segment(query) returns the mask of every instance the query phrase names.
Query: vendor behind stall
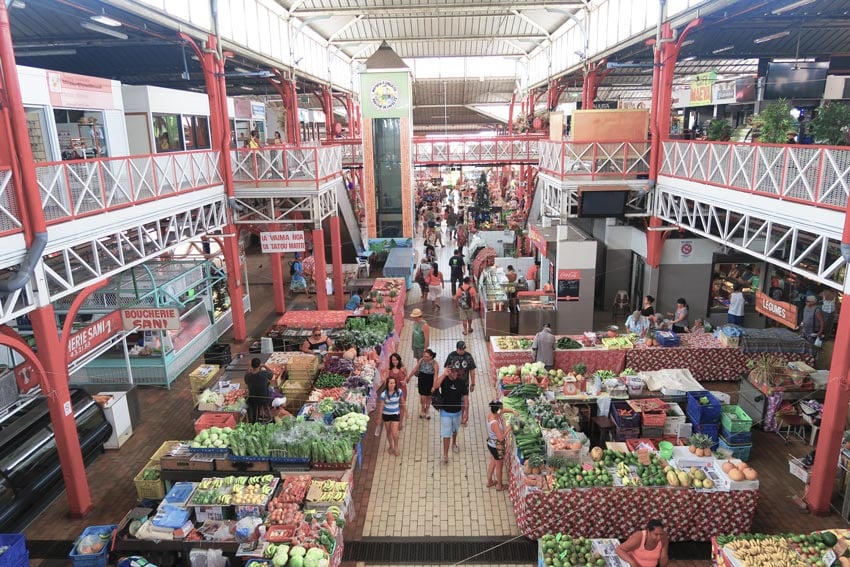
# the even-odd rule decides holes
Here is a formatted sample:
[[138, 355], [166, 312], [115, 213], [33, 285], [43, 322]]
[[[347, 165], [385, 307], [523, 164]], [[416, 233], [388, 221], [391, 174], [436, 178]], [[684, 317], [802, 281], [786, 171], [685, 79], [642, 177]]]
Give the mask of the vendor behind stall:
[[322, 332], [321, 327], [317, 326], [313, 328], [311, 336], [307, 338], [301, 346], [301, 351], [310, 354], [315, 354], [322, 356], [330, 350], [332, 346], [332, 342], [330, 338]]
[[616, 555], [631, 567], [665, 567], [669, 566], [668, 549], [669, 541], [661, 521], [656, 519], [650, 519], [647, 524], [646, 529], [634, 532], [624, 543], [616, 548]]
[[248, 389], [247, 405], [248, 413], [248, 419], [250, 423], [255, 423], [263, 419], [270, 418], [271, 399], [270, 390], [270, 383], [273, 378], [273, 374], [266, 365], [262, 364], [260, 359], [255, 357], [251, 361], [251, 366], [243, 378]]

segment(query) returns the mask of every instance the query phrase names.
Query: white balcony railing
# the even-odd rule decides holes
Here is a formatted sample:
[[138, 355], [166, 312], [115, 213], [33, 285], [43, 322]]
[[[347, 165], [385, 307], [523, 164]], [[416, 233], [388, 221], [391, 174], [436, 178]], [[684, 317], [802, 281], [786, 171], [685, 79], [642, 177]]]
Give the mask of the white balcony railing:
[[233, 167], [233, 181], [240, 185], [251, 185], [258, 187], [265, 185], [304, 186], [315, 185], [316, 191], [324, 182], [341, 175], [343, 148], [336, 145], [301, 147], [281, 146], [268, 146], [258, 149], [245, 149], [231, 150], [230, 156]]
[[634, 179], [649, 174], [651, 144], [647, 141], [597, 142], [576, 142], [570, 141], [560, 142], [548, 141], [541, 142], [540, 171], [561, 179], [575, 177], [587, 178], [593, 180], [618, 179]]
[[691, 141], [669, 141], [663, 143], [663, 156], [660, 175], [695, 181], [706, 184], [811, 205], [817, 207], [845, 211], [850, 193], [850, 149], [827, 146], [805, 145], [786, 145]]
[[500, 136], [502, 137], [462, 138], [415, 138], [413, 142], [414, 148], [414, 162], [418, 165], [457, 164], [465, 163], [477, 164], [537, 162], [541, 155], [540, 145], [544, 139], [540, 136]]

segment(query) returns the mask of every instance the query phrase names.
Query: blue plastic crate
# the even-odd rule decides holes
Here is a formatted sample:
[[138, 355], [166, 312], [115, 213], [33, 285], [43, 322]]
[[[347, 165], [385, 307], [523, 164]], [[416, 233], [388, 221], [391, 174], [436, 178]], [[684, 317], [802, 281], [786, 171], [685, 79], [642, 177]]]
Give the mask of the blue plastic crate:
[[710, 436], [715, 442], [718, 440], [720, 427], [719, 423], [697, 423], [693, 416], [688, 412], [688, 418], [692, 424], [692, 433], [701, 433]]
[[[696, 392], [688, 392], [687, 397], [687, 412], [691, 420], [695, 424], [718, 424], [721, 418], [722, 408], [720, 403], [709, 391], [698, 391]], [[708, 405], [699, 404], [699, 400], [704, 397], [710, 401]]]
[[[617, 401], [611, 402], [610, 414], [610, 418], [616, 424], [617, 428], [640, 428], [641, 424], [641, 414], [635, 411], [629, 406], [627, 402]], [[621, 417], [617, 411], [619, 409], [624, 409], [632, 411], [632, 415], [627, 417]]]
[[104, 541], [104, 546], [100, 553], [96, 554], [81, 554], [77, 553], [77, 543], [76, 541], [69, 555], [74, 567], [104, 567], [107, 565], [109, 552], [112, 542], [112, 535], [117, 528], [117, 525], [105, 525], [101, 526], [91, 526], [86, 528], [77, 541], [88, 535], [109, 535], [109, 540]]
[[17, 567], [24, 566], [29, 564], [28, 551], [26, 547], [26, 539], [24, 534], [20, 533], [15, 533], [11, 534], [0, 534], [0, 547], [9, 547], [0, 557], [0, 567]]
[[730, 442], [722, 436], [719, 438], [719, 448], [727, 450], [731, 452], [733, 457], [745, 461], [749, 460], [752, 444], [734, 444]]
[[726, 439], [728, 443], [736, 445], [752, 444], [752, 432], [750, 431], [739, 433], [732, 433], [722, 426], [719, 434]]

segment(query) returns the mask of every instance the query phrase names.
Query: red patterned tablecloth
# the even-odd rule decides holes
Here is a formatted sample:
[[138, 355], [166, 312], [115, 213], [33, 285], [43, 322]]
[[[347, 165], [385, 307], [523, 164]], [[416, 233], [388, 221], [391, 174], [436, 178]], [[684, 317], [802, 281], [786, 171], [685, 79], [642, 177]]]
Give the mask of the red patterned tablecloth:
[[277, 320], [276, 325], [281, 325], [294, 328], [312, 329], [316, 324], [324, 328], [341, 328], [345, 326], [346, 319], [351, 315], [351, 311], [341, 311], [331, 310], [327, 311], [301, 310], [287, 312]]
[[671, 541], [708, 541], [714, 535], [744, 533], [750, 530], [759, 497], [758, 491], [702, 492], [684, 488], [603, 487], [546, 492], [524, 486], [524, 474], [514, 453], [509, 459], [510, 495], [519, 527], [526, 537], [537, 539], [546, 533], [559, 532], [591, 538], [625, 538], [652, 518], [662, 518]]
[[[728, 347], [723, 345], [710, 334], [681, 334], [679, 347], [648, 347], [641, 343], [636, 345], [634, 349], [626, 351], [626, 366], [642, 371], [654, 371], [670, 368], [688, 368], [696, 381], [737, 381], [748, 371], [747, 364], [749, 360], [758, 358], [764, 353], [744, 353], [737, 347]], [[806, 354], [788, 353], [769, 353], [790, 362], [800, 360], [810, 365], [814, 364], [812, 357]]]
[[[586, 364], [588, 375], [598, 370], [610, 370], [620, 374], [626, 367], [626, 351], [620, 350], [610, 350], [599, 348], [584, 348], [569, 350], [556, 350], [554, 364], [555, 368], [571, 371], [574, 365], [581, 363]], [[527, 362], [533, 362], [533, 355], [530, 350], [522, 351], [502, 351], [494, 348], [492, 341], [488, 343], [491, 361], [491, 371], [494, 381], [499, 368], [513, 364], [520, 366]], [[570, 336], [577, 340], [581, 340], [582, 336]]]

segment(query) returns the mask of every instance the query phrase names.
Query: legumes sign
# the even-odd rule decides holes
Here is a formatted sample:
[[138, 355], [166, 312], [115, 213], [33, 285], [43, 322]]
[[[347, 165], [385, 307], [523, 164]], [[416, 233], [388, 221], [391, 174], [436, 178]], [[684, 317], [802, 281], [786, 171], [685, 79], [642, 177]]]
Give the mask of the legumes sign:
[[791, 328], [797, 328], [797, 307], [789, 303], [775, 300], [766, 294], [758, 291], [756, 293], [756, 303], [755, 305], [756, 311]]

